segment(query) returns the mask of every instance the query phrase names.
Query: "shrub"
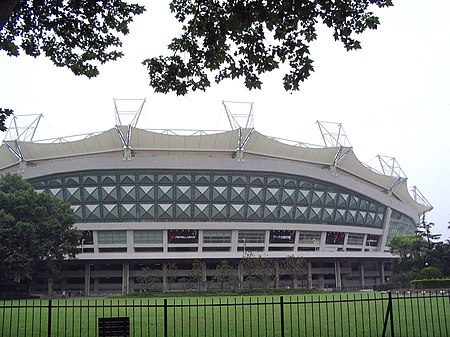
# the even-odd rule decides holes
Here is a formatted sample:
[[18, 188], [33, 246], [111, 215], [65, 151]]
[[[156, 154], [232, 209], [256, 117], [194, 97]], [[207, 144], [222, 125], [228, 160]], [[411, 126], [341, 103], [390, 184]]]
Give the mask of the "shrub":
[[443, 274], [442, 273], [438, 268], [434, 267], [425, 267], [420, 271], [419, 276], [415, 279], [420, 280], [442, 279], [443, 278]]
[[439, 289], [450, 288], [450, 279], [448, 278], [446, 279], [433, 279], [415, 280], [411, 281], [411, 286], [415, 289]]

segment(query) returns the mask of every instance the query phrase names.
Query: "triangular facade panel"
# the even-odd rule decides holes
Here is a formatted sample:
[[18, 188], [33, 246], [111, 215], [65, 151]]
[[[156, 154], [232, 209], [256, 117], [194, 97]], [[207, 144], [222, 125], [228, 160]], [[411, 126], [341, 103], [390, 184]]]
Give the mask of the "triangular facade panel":
[[68, 187], [70, 188], [66, 188], [66, 192], [67, 202], [72, 203], [80, 203], [81, 201], [81, 195], [80, 188], [76, 187]]
[[297, 203], [303, 205], [309, 205], [311, 204], [311, 200], [312, 192], [309, 190], [299, 189], [298, 192], [297, 199]]
[[191, 184], [192, 182], [192, 176], [190, 175], [177, 175], [176, 178], [177, 184]]
[[124, 202], [135, 202], [136, 200], [136, 188], [133, 184], [133, 186], [121, 186], [120, 191], [121, 197], [121, 201]]
[[153, 184], [154, 182], [154, 178], [155, 178], [153, 174], [140, 174], [139, 173], [138, 178], [139, 185], [146, 184]]
[[84, 192], [83, 190], [84, 196], [84, 201], [87, 202], [98, 202], [99, 200], [99, 192], [97, 187], [84, 187]]
[[245, 217], [245, 208], [243, 204], [231, 204], [230, 207], [230, 219], [233, 220], [243, 220]]
[[267, 205], [264, 207], [264, 211], [263, 216], [264, 220], [276, 220], [277, 218], [278, 206], [276, 205]]
[[155, 188], [152, 186], [147, 186], [143, 185], [145, 186], [139, 186], [138, 190], [139, 196], [139, 201], [141, 202], [145, 202], [154, 201], [155, 199]]
[[173, 187], [171, 186], [158, 186], [158, 201], [163, 202], [172, 202], [173, 200]]
[[209, 204], [195, 204], [194, 207], [194, 219], [197, 220], [208, 220], [209, 218], [209, 214], [210, 208]]
[[103, 175], [99, 178], [101, 179], [101, 184], [103, 185], [107, 185], [116, 184], [116, 176], [114, 175]]
[[139, 209], [140, 219], [143, 220], [154, 220], [155, 218], [155, 208], [154, 204], [146, 204], [142, 203], [139, 205]]
[[210, 197], [209, 198], [210, 187], [208, 186], [196, 186], [194, 192], [194, 198], [195, 202], [208, 202]]
[[103, 186], [102, 189], [102, 200], [105, 202], [117, 202], [118, 199], [117, 194], [117, 187], [115, 186]]
[[227, 218], [227, 205], [225, 204], [212, 204], [212, 210], [211, 208], [212, 214], [212, 219], [217, 220], [223, 220]]
[[212, 193], [213, 195], [213, 201], [216, 202], [226, 202], [227, 200], [227, 198], [228, 188], [224, 186], [214, 186], [213, 189]]
[[80, 182], [80, 181], [79, 177], [67, 177], [65, 180], [65, 186], [79, 186]]
[[137, 208], [136, 204], [122, 204], [121, 207], [121, 216], [122, 220], [131, 221], [135, 221], [137, 218]]

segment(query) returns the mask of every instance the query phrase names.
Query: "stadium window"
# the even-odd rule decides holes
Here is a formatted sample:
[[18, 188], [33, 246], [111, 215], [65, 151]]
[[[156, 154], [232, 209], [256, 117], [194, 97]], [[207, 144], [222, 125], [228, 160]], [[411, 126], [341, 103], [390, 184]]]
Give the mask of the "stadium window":
[[363, 244], [364, 236], [363, 234], [350, 234], [348, 235], [347, 244], [350, 245], [356, 246], [360, 246]]
[[366, 246], [375, 247], [377, 248], [380, 237], [379, 235], [369, 235], [371, 234], [367, 235], [366, 244]]
[[123, 231], [119, 230], [115, 231], [98, 231], [97, 233], [98, 239], [98, 243], [101, 244], [126, 244], [127, 242], [126, 231], [122, 230]]
[[231, 231], [222, 231], [204, 230], [203, 233], [203, 243], [231, 243]]
[[322, 233], [320, 232], [299, 232], [299, 243], [302, 244], [320, 244], [321, 236]]
[[137, 230], [133, 231], [133, 239], [135, 244], [162, 244], [163, 242], [163, 232], [160, 230]]
[[246, 243], [244, 244], [253, 243], [264, 243], [265, 241], [265, 231], [239, 231], [238, 235], [238, 239], [239, 243]]

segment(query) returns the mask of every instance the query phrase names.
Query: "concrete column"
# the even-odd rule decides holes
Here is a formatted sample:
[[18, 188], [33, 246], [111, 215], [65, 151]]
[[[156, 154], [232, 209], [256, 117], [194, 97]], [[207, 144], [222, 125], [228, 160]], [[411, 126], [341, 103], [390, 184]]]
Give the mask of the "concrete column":
[[97, 294], [98, 294], [99, 290], [99, 280], [98, 278], [94, 278], [94, 293]]
[[162, 266], [163, 267], [162, 272], [162, 276], [163, 292], [167, 292], [168, 290], [168, 286], [167, 269], [167, 263], [164, 262]]
[[53, 297], [53, 287], [54, 283], [53, 278], [49, 278], [48, 281], [48, 295], [50, 298]]
[[341, 289], [342, 287], [341, 270], [341, 266], [339, 261], [335, 261], [335, 285], [337, 289]]
[[280, 273], [279, 266], [279, 262], [280, 261], [276, 260], [274, 262], [274, 273], [275, 271], [274, 286], [275, 288], [279, 288], [279, 283]]
[[200, 290], [205, 290], [207, 282], [206, 263], [204, 262], [202, 262], [202, 286], [204, 288]]
[[307, 263], [307, 284], [309, 289], [312, 289], [312, 267], [311, 263]]
[[381, 284], [385, 284], [385, 276], [384, 261], [380, 261], [380, 282]]
[[123, 264], [122, 277], [122, 295], [129, 294], [129, 263], [125, 263]]
[[238, 266], [238, 283], [239, 289], [242, 289], [243, 287], [244, 278], [242, 265], [240, 263]]
[[319, 287], [320, 289], [324, 289], [325, 288], [324, 275], [325, 274], [320, 274], [318, 275], [319, 281]]
[[86, 264], [85, 267], [85, 272], [84, 291], [84, 295], [86, 296], [90, 296], [90, 284], [91, 270], [91, 266], [90, 264]]
[[364, 288], [365, 288], [365, 271], [364, 262], [361, 261], [360, 264], [360, 273], [361, 287]]

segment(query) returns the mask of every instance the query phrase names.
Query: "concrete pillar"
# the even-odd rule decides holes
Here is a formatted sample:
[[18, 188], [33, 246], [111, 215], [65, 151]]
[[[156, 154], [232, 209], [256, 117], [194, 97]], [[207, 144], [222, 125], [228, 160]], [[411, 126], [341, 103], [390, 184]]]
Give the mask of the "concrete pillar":
[[385, 284], [385, 274], [384, 261], [380, 261], [380, 282], [381, 284]]
[[84, 295], [86, 296], [90, 296], [90, 286], [91, 270], [91, 266], [90, 264], [86, 264], [85, 266], [85, 270], [84, 291]]
[[203, 289], [200, 290], [208, 290], [204, 288], [206, 288], [207, 281], [206, 264], [205, 262], [204, 262], [202, 262], [202, 285]]
[[240, 263], [238, 266], [238, 283], [239, 289], [242, 289], [243, 287], [244, 278], [242, 265]]
[[97, 294], [98, 294], [99, 290], [99, 278], [94, 278], [94, 293]]
[[342, 287], [341, 270], [341, 266], [339, 261], [335, 261], [335, 286], [337, 289], [341, 289]]
[[319, 281], [319, 287], [320, 289], [324, 289], [325, 288], [324, 275], [325, 274], [320, 274], [318, 275]]
[[168, 290], [168, 285], [167, 268], [167, 263], [164, 262], [162, 266], [162, 276], [163, 292], [167, 292]]
[[280, 273], [279, 266], [279, 262], [280, 261], [276, 260], [274, 262], [274, 270], [275, 274], [274, 281], [274, 286], [275, 288], [279, 288], [279, 283]]
[[360, 276], [361, 284], [361, 288], [365, 288], [365, 271], [364, 262], [361, 261], [360, 264]]
[[312, 289], [312, 267], [311, 263], [307, 263], [307, 280], [308, 288], [311, 289]]
[[298, 282], [299, 284], [298, 280], [298, 279], [299, 278], [295, 277], [294, 276], [293, 283], [294, 288], [298, 288]]
[[122, 276], [122, 295], [129, 294], [129, 263], [123, 263]]
[[54, 283], [53, 278], [49, 278], [48, 281], [48, 295], [50, 298], [53, 297], [53, 285]]

